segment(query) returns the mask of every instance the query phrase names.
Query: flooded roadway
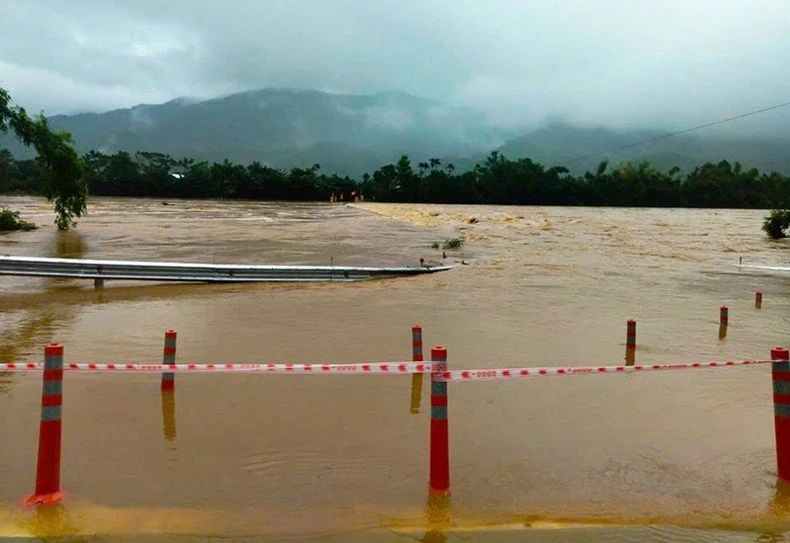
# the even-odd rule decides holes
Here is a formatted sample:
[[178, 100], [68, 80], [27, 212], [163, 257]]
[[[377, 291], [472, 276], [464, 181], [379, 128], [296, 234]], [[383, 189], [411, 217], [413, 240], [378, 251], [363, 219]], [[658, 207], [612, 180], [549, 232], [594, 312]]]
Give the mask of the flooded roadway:
[[[163, 533], [201, 541], [208, 535], [266, 540], [366, 541], [370, 540], [557, 541], [782, 541], [790, 522], [775, 486], [770, 370], [765, 366], [720, 370], [452, 384], [449, 391], [453, 496], [440, 531], [425, 536], [428, 434], [427, 381], [419, 414], [410, 413], [410, 377], [178, 375], [174, 403], [162, 403], [156, 375], [66, 374], [62, 487], [69, 493], [62, 509], [39, 516], [18, 507], [34, 483], [40, 374], [0, 374], [0, 534], [128, 534], [133, 540], [161, 540]], [[111, 283], [97, 292], [90, 281], [16, 278], [0, 279], [0, 361], [40, 360], [46, 343], [62, 342], [69, 362], [159, 362], [164, 330], [177, 329], [179, 362], [351, 362], [410, 359], [410, 325], [423, 325], [426, 345], [446, 344], [452, 368], [617, 364], [623, 362], [626, 319], [638, 319], [637, 364], [768, 357], [771, 346], [789, 345], [790, 276], [738, 271], [736, 261], [787, 264], [790, 244], [768, 241], [760, 230], [763, 211], [442, 206], [283, 204], [238, 202], [96, 199], [76, 231], [61, 234], [51, 227], [0, 236], [2, 254], [227, 263], [402, 265], [442, 259], [431, 243], [462, 235], [468, 240], [461, 252], [447, 252], [456, 269], [431, 276], [347, 284], [275, 285], [204, 285]], [[5, 202], [39, 224], [51, 225], [53, 216], [43, 199], [5, 198]], [[728, 336], [718, 338], [718, 307], [730, 306]], [[475, 531], [487, 523], [513, 529], [491, 533]], [[755, 290], [764, 291], [763, 309], [754, 309]]]

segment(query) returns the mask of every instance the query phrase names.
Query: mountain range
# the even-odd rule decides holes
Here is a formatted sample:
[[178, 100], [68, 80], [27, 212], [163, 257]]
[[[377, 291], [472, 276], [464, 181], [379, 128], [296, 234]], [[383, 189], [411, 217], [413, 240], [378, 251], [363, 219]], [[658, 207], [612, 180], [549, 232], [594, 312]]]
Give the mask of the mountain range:
[[[53, 129], [70, 131], [81, 154], [92, 149], [111, 154], [121, 150], [162, 152], [177, 158], [248, 163], [255, 161], [278, 168], [305, 167], [320, 163], [322, 172], [356, 176], [371, 172], [407, 153], [415, 163], [435, 156], [455, 165], [458, 172], [471, 168], [494, 149], [510, 159], [528, 157], [547, 166], [563, 164], [576, 174], [592, 169], [606, 157], [613, 165], [625, 160], [647, 160], [663, 171], [677, 165], [686, 171], [707, 161], [739, 160], [744, 166], [790, 174], [790, 136], [754, 137], [697, 133], [664, 138], [668, 134], [654, 130], [620, 130], [604, 127], [578, 126], [561, 121], [534, 127], [503, 127], [490, 123], [483, 112], [470, 108], [458, 107], [397, 92], [368, 95], [341, 95], [308, 90], [264, 89], [200, 101], [181, 98], [157, 105], [143, 105], [106, 112], [51, 116], [49, 120]], [[0, 147], [7, 147], [18, 159], [33, 156], [9, 135], [0, 135]], [[646, 140], [655, 140], [641, 145], [631, 145]]]

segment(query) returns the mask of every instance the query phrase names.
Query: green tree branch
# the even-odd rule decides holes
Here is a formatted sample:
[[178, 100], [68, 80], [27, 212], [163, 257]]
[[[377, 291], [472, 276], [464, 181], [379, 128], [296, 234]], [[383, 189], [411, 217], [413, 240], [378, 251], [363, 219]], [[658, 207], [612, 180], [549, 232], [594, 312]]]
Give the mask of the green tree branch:
[[50, 128], [47, 120], [43, 113], [31, 119], [22, 107], [12, 105], [10, 94], [0, 87], [0, 130], [4, 133], [13, 132], [25, 146], [34, 146], [38, 154], [38, 164], [41, 181], [41, 192], [50, 202], [54, 202], [56, 217], [55, 223], [60, 230], [67, 230], [76, 225], [75, 219], [86, 214], [88, 191], [83, 175], [83, 165], [72, 142], [70, 134], [66, 132], [53, 132]]

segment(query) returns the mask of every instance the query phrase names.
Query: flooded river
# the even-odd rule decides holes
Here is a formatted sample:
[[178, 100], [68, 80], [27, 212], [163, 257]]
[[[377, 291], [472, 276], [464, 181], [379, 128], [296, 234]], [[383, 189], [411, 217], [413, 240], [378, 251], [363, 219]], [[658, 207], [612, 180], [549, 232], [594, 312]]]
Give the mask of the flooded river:
[[[34, 485], [41, 374], [0, 374], [0, 536], [100, 534], [100, 539], [203, 541], [207, 536], [278, 541], [781, 541], [790, 528], [789, 506], [776, 492], [770, 369], [759, 366], [731, 369], [450, 384], [450, 409], [452, 501], [428, 506], [428, 381], [418, 414], [410, 411], [410, 376], [177, 375], [175, 397], [161, 400], [158, 375], [66, 374], [62, 484], [68, 496], [59, 509], [37, 513], [19, 507]], [[314, 204], [96, 199], [76, 230], [62, 234], [53, 229], [51, 208], [40, 198], [4, 198], [5, 202], [45, 228], [0, 236], [2, 254], [220, 263], [417, 265], [419, 258], [456, 265], [451, 271], [420, 277], [343, 284], [235, 285], [111, 283], [96, 291], [91, 281], [36, 278], [0, 278], [0, 362], [42, 360], [46, 343], [63, 343], [67, 362], [160, 362], [165, 329], [177, 329], [179, 362], [354, 362], [411, 359], [411, 325], [423, 325], [426, 345], [445, 344], [452, 368], [622, 364], [627, 318], [638, 320], [637, 364], [767, 358], [771, 347], [790, 344], [790, 275], [738, 271], [737, 262], [787, 264], [790, 244], [768, 241], [760, 230], [762, 211]], [[459, 235], [468, 240], [462, 249], [443, 255], [430, 245]], [[727, 338], [719, 338], [719, 305], [730, 307]], [[756, 290], [765, 292], [762, 309], [753, 307]], [[499, 532], [480, 531], [483, 525], [497, 525]]]

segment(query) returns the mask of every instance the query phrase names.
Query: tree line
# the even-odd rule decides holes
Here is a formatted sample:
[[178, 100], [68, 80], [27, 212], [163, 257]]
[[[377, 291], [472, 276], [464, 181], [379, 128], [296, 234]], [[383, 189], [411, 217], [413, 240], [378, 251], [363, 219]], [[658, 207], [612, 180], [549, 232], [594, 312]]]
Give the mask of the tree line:
[[[748, 208], [790, 208], [790, 177], [775, 172], [768, 174], [744, 168], [737, 162], [706, 163], [685, 174], [675, 167], [663, 173], [646, 162], [625, 162], [613, 168], [604, 160], [595, 171], [573, 177], [565, 167], [547, 167], [529, 159], [510, 160], [495, 151], [470, 171], [457, 173], [453, 165], [434, 157], [415, 166], [405, 155], [396, 163], [385, 165], [359, 179], [323, 173], [318, 164], [308, 168], [277, 169], [255, 162], [248, 165], [179, 159], [161, 153], [147, 152], [105, 154], [92, 150], [82, 157], [83, 179], [88, 192], [93, 195], [170, 198], [218, 198], [264, 200], [327, 201], [333, 193], [347, 201], [360, 194], [368, 201], [422, 203], [529, 205]], [[16, 160], [8, 150], [0, 149], [0, 194], [46, 194], [46, 179], [38, 159]]]

